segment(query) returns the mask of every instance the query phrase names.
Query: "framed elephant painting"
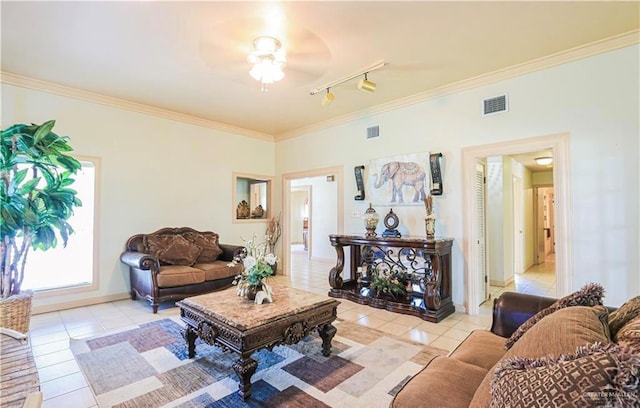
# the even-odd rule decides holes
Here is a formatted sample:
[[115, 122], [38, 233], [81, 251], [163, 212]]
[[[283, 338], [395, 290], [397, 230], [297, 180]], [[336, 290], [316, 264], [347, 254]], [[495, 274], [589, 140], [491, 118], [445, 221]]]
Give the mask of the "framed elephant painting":
[[424, 201], [430, 185], [429, 164], [429, 152], [415, 153], [371, 160], [369, 164], [367, 182], [372, 203], [378, 205], [419, 205], [424, 206]]

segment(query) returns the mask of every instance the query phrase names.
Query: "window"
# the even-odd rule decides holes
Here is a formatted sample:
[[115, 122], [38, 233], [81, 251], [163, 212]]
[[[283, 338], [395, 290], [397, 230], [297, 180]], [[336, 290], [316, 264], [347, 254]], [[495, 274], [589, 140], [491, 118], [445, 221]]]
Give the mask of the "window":
[[78, 197], [82, 202], [82, 206], [74, 209], [74, 214], [68, 221], [75, 231], [70, 237], [65, 248], [60, 241], [55, 248], [45, 251], [31, 249], [28, 256], [22, 288], [38, 291], [84, 286], [92, 286], [96, 283], [94, 276], [94, 234], [96, 189], [97, 159], [78, 158], [82, 165], [81, 169], [75, 176], [76, 180], [72, 186], [78, 193]]

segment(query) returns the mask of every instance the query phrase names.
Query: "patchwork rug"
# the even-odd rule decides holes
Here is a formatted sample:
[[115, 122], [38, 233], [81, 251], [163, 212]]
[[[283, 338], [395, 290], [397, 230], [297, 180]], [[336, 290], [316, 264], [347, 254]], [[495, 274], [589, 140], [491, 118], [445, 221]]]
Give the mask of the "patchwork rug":
[[328, 357], [321, 356], [321, 340], [316, 332], [295, 345], [278, 347], [257, 351], [251, 357], [258, 362], [258, 368], [252, 379], [252, 396], [245, 402], [237, 395], [238, 380], [231, 366], [238, 355], [197, 341], [196, 358], [188, 360], [186, 342], [181, 334], [183, 322], [169, 318], [144, 324], [136, 328], [93, 339], [71, 340], [71, 349], [100, 407], [305, 407], [387, 407], [399, 388], [437, 355], [446, 355], [447, 351], [411, 342], [377, 330], [369, 329], [353, 323], [337, 320], [334, 324], [338, 330], [332, 342], [332, 354]]

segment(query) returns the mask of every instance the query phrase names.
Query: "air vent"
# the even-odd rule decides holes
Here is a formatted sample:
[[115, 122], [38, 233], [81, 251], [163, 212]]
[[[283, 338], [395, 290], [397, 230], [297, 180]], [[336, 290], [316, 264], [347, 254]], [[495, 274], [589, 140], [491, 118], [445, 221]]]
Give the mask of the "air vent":
[[376, 126], [368, 127], [366, 130], [366, 139], [368, 140], [372, 139], [377, 138], [380, 136], [379, 126], [377, 124]]
[[507, 101], [507, 95], [506, 94], [483, 100], [483, 115], [489, 115], [497, 113], [504, 112], [508, 110]]

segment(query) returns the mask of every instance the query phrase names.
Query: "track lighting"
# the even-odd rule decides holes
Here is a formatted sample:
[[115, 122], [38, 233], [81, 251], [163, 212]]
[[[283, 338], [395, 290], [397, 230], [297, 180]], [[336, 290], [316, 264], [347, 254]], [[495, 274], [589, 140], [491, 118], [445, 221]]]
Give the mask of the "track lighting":
[[330, 104], [335, 98], [335, 94], [331, 93], [329, 88], [326, 89], [327, 92], [325, 96], [323, 98], [321, 102], [322, 107], [323, 106], [326, 106]]
[[370, 92], [374, 92], [376, 88], [377, 84], [367, 79], [367, 74], [373, 71], [381, 68], [385, 66], [386, 62], [382, 62], [344, 78], [334, 81], [323, 86], [310, 91], [311, 96], [326, 90], [328, 94], [323, 97], [322, 104], [324, 106], [328, 105], [335, 97], [332, 93], [329, 92], [329, 89], [343, 83], [354, 79], [360, 76], [364, 75], [364, 78], [359, 81], [358, 88], [364, 91]]
[[368, 80], [367, 75], [369, 73], [364, 73], [364, 78], [359, 81], [358, 84], [358, 89], [368, 92], [373, 93], [375, 90], [377, 85], [373, 82]]

